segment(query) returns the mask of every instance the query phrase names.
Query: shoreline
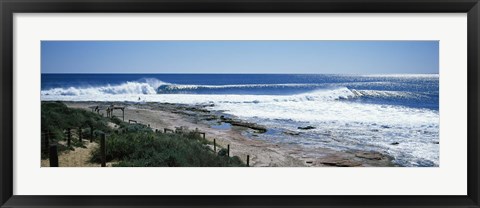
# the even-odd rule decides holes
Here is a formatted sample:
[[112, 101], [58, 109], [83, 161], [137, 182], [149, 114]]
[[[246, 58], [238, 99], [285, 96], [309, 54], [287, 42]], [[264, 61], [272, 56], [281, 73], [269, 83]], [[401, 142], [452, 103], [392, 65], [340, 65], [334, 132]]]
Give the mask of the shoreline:
[[[250, 155], [250, 166], [259, 167], [353, 167], [361, 166], [364, 167], [389, 167], [396, 166], [392, 161], [391, 157], [377, 152], [365, 151], [340, 151], [331, 149], [315, 147], [316, 148], [307, 148], [297, 144], [275, 143], [257, 139], [252, 135], [264, 133], [269, 130], [265, 127], [254, 123], [250, 123], [236, 118], [228, 117], [222, 112], [206, 110], [204, 105], [193, 105], [166, 103], [159, 103], [149, 102], [145, 103], [123, 102], [68, 101], [61, 101], [71, 108], [83, 109], [89, 111], [93, 110], [89, 107], [112, 105], [125, 107], [125, 121], [134, 120], [145, 125], [149, 125], [153, 130], [157, 129], [163, 132], [163, 128], [175, 129], [175, 127], [187, 127], [191, 130], [197, 129], [202, 132], [206, 132], [206, 139], [210, 141], [216, 140], [217, 144], [223, 147], [230, 145], [230, 151], [232, 156], [237, 156], [245, 163], [247, 155]], [[114, 111], [113, 115], [122, 119], [122, 111]], [[228, 127], [215, 128], [215, 122], [221, 125], [228, 123]], [[100, 110], [100, 114], [106, 114], [106, 110]], [[286, 134], [290, 133], [295, 135], [295, 132], [283, 132]]]

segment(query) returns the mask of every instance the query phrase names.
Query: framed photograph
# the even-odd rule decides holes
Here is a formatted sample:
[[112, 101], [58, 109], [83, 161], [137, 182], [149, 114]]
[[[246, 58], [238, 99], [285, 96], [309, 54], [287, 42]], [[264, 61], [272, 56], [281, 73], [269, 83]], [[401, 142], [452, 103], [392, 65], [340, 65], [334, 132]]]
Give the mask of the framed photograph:
[[173, 1], [155, 0], [139, 1], [121, 0], [65, 1], [59, 0], [15, 1], [1, 0], [1, 104], [0, 207], [139, 207], [336, 207], [394, 206], [399, 207], [479, 207], [478, 103], [479, 85], [479, 0], [385, 1], [356, 0], [334, 1], [314, 0], [310, 1], [270, 0], [246, 1]]

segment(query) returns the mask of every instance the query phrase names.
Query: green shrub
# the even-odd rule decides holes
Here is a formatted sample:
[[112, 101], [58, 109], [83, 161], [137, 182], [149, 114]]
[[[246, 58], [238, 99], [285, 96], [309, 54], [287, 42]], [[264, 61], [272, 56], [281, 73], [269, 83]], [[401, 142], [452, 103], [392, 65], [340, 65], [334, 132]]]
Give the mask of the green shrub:
[[[192, 134], [183, 135], [171, 134], [157, 134], [149, 132], [130, 132], [124, 135], [118, 134], [108, 135], [106, 142], [106, 157], [107, 161], [120, 161], [114, 166], [129, 167], [210, 167], [233, 166], [245, 166], [238, 157], [218, 157], [207, 146], [203, 144], [199, 137]], [[100, 150], [96, 149], [92, 156], [92, 162], [101, 162], [100, 154]]]
[[227, 149], [222, 148], [222, 150], [221, 148], [218, 152], [218, 156], [227, 156]]
[[126, 127], [125, 126], [125, 124], [127, 124], [118, 118], [119, 117], [113, 116], [110, 120], [111, 122], [119, 126], [120, 126], [120, 128]]
[[124, 125], [123, 129], [124, 129], [128, 132], [152, 132], [152, 130], [151, 128], [146, 126], [146, 125], [135, 123], [131, 124], [128, 124]]
[[[62, 102], [41, 102], [41, 129], [42, 133], [50, 132], [50, 144], [57, 144], [59, 152], [70, 150], [73, 149], [57, 143], [58, 141], [67, 140], [66, 129], [70, 128], [72, 136], [77, 135], [78, 127], [87, 128], [92, 128], [106, 132], [110, 132], [111, 130], [107, 125], [107, 120], [99, 115], [85, 110], [69, 108]], [[79, 142], [78, 139], [72, 139], [71, 142], [72, 146], [83, 147], [83, 143]], [[41, 145], [42, 158], [47, 158], [45, 147], [43, 143], [46, 138], [42, 138], [42, 147]], [[82, 134], [84, 140], [90, 137], [90, 130], [84, 128]]]

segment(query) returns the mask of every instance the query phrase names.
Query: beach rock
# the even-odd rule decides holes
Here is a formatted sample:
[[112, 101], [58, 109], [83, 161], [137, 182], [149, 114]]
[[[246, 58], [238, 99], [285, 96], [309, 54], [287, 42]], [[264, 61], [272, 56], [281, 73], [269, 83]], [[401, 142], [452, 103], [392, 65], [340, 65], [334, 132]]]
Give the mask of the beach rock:
[[355, 154], [356, 157], [365, 159], [374, 160], [380, 160], [384, 159], [384, 156], [382, 154], [375, 152], [359, 152]]
[[259, 133], [265, 133], [267, 130], [265, 126], [259, 125], [255, 123], [251, 123], [239, 120], [236, 120], [224, 117], [221, 117], [221, 120], [226, 123], [230, 123], [232, 125], [236, 126], [240, 126], [248, 128], [255, 130]]
[[315, 129], [315, 127], [311, 126], [306, 126], [304, 127], [298, 127], [298, 129], [305, 130]]
[[326, 161], [320, 162], [320, 163], [327, 166], [342, 167], [354, 167], [361, 166], [361, 163], [360, 163], [356, 161], [344, 159], [340, 159], [336, 160]]
[[398, 145], [400, 143], [396, 142], [392, 142], [394, 143], [391, 143], [391, 145]]
[[181, 115], [191, 116], [193, 117], [198, 115], [197, 112], [185, 111], [179, 110], [181, 111], [174, 110], [176, 111], [172, 111], [172, 113], [183, 114]]
[[188, 107], [186, 108], [185, 109], [185, 110], [197, 112], [208, 113], [210, 113], [210, 111], [202, 108], [194, 107]]
[[200, 119], [208, 121], [215, 120], [218, 118], [214, 115], [207, 115], [205, 116], [204, 116]]
[[300, 132], [291, 131], [289, 130], [285, 130], [284, 132], [283, 130], [283, 134], [295, 136], [300, 135]]

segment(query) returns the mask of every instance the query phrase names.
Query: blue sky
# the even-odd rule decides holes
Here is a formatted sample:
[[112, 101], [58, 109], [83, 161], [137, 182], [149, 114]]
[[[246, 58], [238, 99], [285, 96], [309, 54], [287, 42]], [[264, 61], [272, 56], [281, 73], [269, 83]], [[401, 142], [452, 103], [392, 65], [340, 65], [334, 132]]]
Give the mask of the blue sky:
[[270, 73], [363, 74], [439, 73], [439, 41], [42, 41], [41, 46], [41, 73]]

